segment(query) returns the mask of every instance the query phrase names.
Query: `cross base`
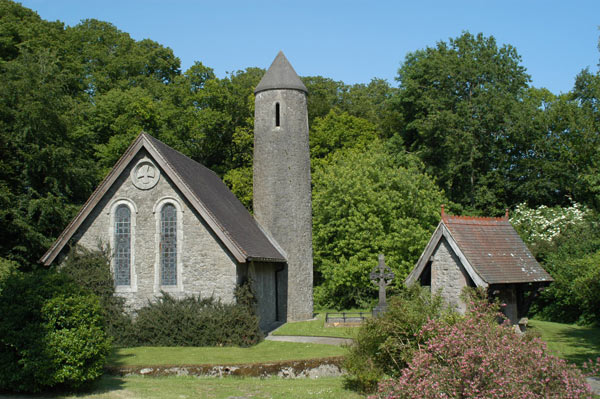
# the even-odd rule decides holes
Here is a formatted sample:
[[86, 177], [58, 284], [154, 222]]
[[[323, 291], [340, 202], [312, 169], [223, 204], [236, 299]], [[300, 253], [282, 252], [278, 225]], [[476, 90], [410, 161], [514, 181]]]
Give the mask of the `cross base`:
[[387, 304], [381, 304], [377, 306], [372, 310], [372, 313], [374, 317], [375, 317], [385, 313], [387, 310]]

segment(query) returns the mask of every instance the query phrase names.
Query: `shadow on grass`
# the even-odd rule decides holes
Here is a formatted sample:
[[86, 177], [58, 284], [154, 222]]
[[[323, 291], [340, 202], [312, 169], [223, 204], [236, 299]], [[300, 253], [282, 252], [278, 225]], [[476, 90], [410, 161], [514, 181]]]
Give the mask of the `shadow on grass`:
[[[58, 386], [53, 389], [38, 393], [13, 393], [0, 391], [0, 399], [55, 399], [66, 397], [72, 398], [85, 397], [91, 394], [97, 395], [106, 394], [112, 391], [116, 391], [124, 389], [125, 380], [120, 376], [112, 375], [105, 372], [101, 377], [91, 382], [85, 384], [77, 390], [69, 389]], [[116, 364], [114, 365], [122, 364], [124, 358], [129, 357], [133, 355], [124, 355], [117, 353], [116, 349], [114, 349], [107, 359], [107, 365]]]
[[600, 356], [600, 327], [593, 327], [568, 328], [556, 333], [556, 337], [567, 344], [574, 347], [578, 348], [577, 352], [564, 354], [563, 357], [570, 362], [580, 365], [589, 359], [594, 359]]
[[119, 347], [113, 347], [111, 352], [107, 359], [106, 364], [108, 366], [121, 366], [126, 365], [125, 359], [135, 356], [132, 354], [125, 354], [118, 351]]
[[105, 374], [98, 379], [83, 386], [79, 390], [65, 389], [61, 389], [59, 386], [54, 389], [39, 393], [20, 393], [0, 392], [0, 399], [55, 399], [67, 397], [70, 398], [86, 397], [91, 394], [97, 395], [101, 394], [105, 394], [110, 392], [124, 389], [124, 381], [122, 377]]

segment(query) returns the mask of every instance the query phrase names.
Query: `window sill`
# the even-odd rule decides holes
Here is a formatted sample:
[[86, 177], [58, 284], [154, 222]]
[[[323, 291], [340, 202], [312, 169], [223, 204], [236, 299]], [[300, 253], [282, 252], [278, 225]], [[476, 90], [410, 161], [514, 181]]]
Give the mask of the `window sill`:
[[116, 286], [115, 288], [115, 292], [118, 293], [136, 293], [137, 291], [137, 287], [127, 286]]
[[178, 285], [163, 285], [159, 286], [159, 291], [170, 292], [183, 292], [183, 287], [182, 287]]

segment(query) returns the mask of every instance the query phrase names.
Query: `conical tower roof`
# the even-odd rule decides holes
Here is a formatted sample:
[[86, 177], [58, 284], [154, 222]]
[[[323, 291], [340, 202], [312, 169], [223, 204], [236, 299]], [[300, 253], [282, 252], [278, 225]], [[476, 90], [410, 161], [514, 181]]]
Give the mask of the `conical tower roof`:
[[266, 90], [287, 89], [299, 90], [307, 93], [308, 91], [281, 50], [255, 89], [254, 94]]

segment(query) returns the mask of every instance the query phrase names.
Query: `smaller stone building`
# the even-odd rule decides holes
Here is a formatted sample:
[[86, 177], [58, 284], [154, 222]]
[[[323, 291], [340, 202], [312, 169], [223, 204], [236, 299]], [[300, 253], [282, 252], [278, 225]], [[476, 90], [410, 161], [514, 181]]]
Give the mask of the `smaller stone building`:
[[413, 270], [404, 282], [409, 285], [419, 281], [422, 286], [429, 286], [432, 292], [439, 292], [448, 303], [463, 313], [466, 307], [459, 297], [465, 286], [486, 288], [492, 298], [497, 297], [505, 305], [504, 312], [513, 324], [517, 324], [520, 319], [526, 315], [531, 301], [539, 290], [553, 281], [550, 275], [540, 266], [508, 220], [508, 212], [503, 218], [455, 216], [445, 214], [442, 206], [441, 221]]

